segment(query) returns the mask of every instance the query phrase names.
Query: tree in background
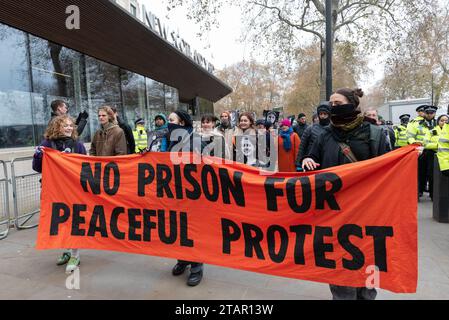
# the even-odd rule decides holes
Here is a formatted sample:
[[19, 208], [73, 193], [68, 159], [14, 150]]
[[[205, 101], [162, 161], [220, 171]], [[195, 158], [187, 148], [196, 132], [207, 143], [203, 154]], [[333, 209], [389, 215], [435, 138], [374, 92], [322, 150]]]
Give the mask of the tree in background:
[[449, 8], [438, 1], [432, 1], [423, 15], [411, 23], [403, 37], [398, 38], [398, 44], [390, 49], [385, 70], [385, 76], [380, 85], [385, 91], [385, 95], [388, 100], [429, 97], [433, 96], [434, 105], [439, 105], [442, 99], [447, 99], [447, 89], [449, 81]]
[[285, 89], [288, 82], [286, 75], [286, 71], [277, 64], [264, 65], [254, 61], [243, 61], [230, 66], [218, 71], [217, 76], [233, 88], [232, 93], [215, 104], [215, 109], [216, 113], [228, 110], [237, 110], [255, 112], [258, 116], [262, 116], [263, 110], [269, 110], [283, 105], [282, 101]]
[[[320, 77], [318, 78], [321, 91], [321, 98], [325, 96], [324, 86], [325, 82], [325, 0], [244, 0], [240, 1], [228, 0], [167, 0], [169, 4], [169, 9], [179, 6], [187, 6], [188, 17], [201, 25], [203, 31], [209, 31], [218, 24], [217, 17], [224, 6], [236, 6], [241, 8], [243, 21], [246, 27], [242, 36], [244, 40], [250, 40], [253, 45], [253, 51], [257, 51], [268, 59], [280, 61], [285, 64], [296, 63], [297, 55], [302, 51], [297, 48], [305, 48], [315, 41], [318, 41], [321, 54], [321, 66], [318, 70]], [[332, 0], [332, 24], [334, 32], [334, 40], [357, 42], [362, 45], [365, 53], [373, 48], [394, 46], [403, 25], [415, 20], [421, 15], [434, 0]]]
[[[315, 112], [316, 108], [320, 101], [320, 46], [316, 44], [301, 50], [302, 52], [297, 56], [299, 57], [297, 70], [294, 76], [292, 88], [286, 94], [285, 100], [287, 113], [296, 115], [301, 112], [303, 112], [310, 116]], [[337, 42], [335, 50], [335, 54], [333, 68], [334, 72], [333, 83], [334, 88], [348, 87], [352, 88], [356, 87], [361, 75], [364, 73], [369, 72], [367, 66], [367, 62], [357, 49], [357, 44], [349, 42]]]

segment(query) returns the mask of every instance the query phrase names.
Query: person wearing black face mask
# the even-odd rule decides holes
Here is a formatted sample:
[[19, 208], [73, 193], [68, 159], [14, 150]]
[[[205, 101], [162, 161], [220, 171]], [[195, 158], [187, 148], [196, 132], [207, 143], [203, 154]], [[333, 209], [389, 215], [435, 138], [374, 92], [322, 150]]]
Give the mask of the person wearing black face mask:
[[323, 101], [317, 108], [317, 114], [320, 122], [314, 124], [306, 129], [303, 134], [298, 154], [296, 160], [296, 166], [301, 172], [301, 161], [310, 151], [313, 143], [316, 139], [324, 130], [324, 128], [330, 124], [330, 105], [328, 101]]
[[[361, 97], [363, 97], [363, 91], [359, 89], [352, 90], [347, 88], [343, 88], [336, 91], [331, 97], [331, 122], [316, 139], [313, 144], [311, 150], [302, 161], [302, 166], [304, 170], [324, 169], [344, 164], [370, 159], [383, 154], [387, 153], [386, 141], [386, 137], [381, 128], [366, 121], [359, 107]], [[334, 300], [374, 300], [377, 294], [375, 289], [330, 285], [330, 289]]]
[[[169, 115], [169, 122], [168, 126], [169, 134], [169, 141], [168, 152], [180, 150], [187, 152], [195, 151], [201, 153], [201, 150], [194, 150], [195, 144], [193, 143], [196, 134], [193, 131], [193, 122], [190, 114], [182, 110], [177, 110]], [[188, 261], [178, 260], [176, 264], [172, 269], [172, 273], [174, 276], [178, 276], [184, 273], [188, 266], [190, 265], [190, 274], [187, 281], [187, 286], [196, 286], [201, 282], [203, 275], [203, 263]], [[206, 144], [202, 144], [202, 148], [206, 146]], [[201, 141], [201, 137], [199, 137], [199, 141]]]

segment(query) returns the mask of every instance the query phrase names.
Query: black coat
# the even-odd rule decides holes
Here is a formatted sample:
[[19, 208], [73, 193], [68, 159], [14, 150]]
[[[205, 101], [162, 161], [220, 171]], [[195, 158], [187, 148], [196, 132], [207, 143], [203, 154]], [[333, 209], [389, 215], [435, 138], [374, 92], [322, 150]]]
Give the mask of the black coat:
[[309, 154], [305, 156], [311, 158], [320, 165], [319, 169], [323, 169], [349, 163], [352, 163], [342, 152], [339, 142], [346, 143], [351, 149], [358, 161], [370, 159], [387, 153], [386, 137], [381, 128], [365, 121], [361, 126], [349, 132], [345, 132], [332, 126], [326, 127], [321, 135], [319, 135], [313, 145]]
[[301, 140], [302, 138], [302, 136], [305, 131], [309, 126], [306, 124], [297, 123], [293, 128], [294, 132], [298, 135]]
[[119, 126], [124, 132], [127, 144], [128, 154], [134, 154], [135, 152], [136, 147], [135, 146], [135, 142], [133, 132], [130, 126], [122, 120], [117, 116], [117, 121]]
[[301, 165], [301, 159], [303, 159], [306, 155], [310, 153], [312, 146], [314, 142], [317, 138], [324, 130], [326, 126], [323, 126], [319, 124], [313, 124], [312, 126], [308, 126], [304, 132], [302, 136], [299, 151], [297, 157], [296, 163], [299, 168]]

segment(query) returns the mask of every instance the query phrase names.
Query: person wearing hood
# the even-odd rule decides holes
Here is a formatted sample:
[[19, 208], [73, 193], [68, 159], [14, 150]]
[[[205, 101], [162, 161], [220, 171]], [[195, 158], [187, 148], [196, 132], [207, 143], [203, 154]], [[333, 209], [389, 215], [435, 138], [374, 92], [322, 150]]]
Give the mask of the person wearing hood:
[[[200, 151], [202, 150], [195, 150], [193, 140], [194, 140], [193, 123], [191, 116], [186, 112], [182, 110], [177, 110], [169, 115], [169, 121], [168, 125], [169, 135], [169, 140], [168, 153], [173, 151], [180, 150], [187, 152]], [[182, 260], [178, 260], [176, 264], [172, 269], [172, 273], [175, 277], [183, 274], [190, 264], [190, 274], [187, 281], [187, 286], [196, 286], [202, 281], [204, 267], [203, 263]]]
[[[386, 137], [381, 128], [366, 121], [360, 110], [360, 98], [364, 95], [362, 89], [355, 89], [343, 88], [338, 90], [330, 97], [331, 107], [331, 122], [318, 137], [314, 142], [310, 151], [302, 161], [302, 166], [304, 170], [309, 170], [324, 169], [349, 163], [370, 159], [387, 153]], [[330, 289], [334, 300], [374, 300], [377, 294], [375, 289], [330, 285]]]
[[304, 113], [300, 113], [298, 116], [297, 124], [294, 126], [293, 127], [294, 132], [297, 134], [300, 139], [302, 139], [302, 136], [304, 132], [307, 128], [308, 126], [306, 122], [306, 116]]
[[[83, 144], [78, 141], [78, 133], [76, 129], [75, 121], [67, 115], [60, 116], [56, 116], [50, 123], [45, 133], [43, 142], [37, 147], [34, 155], [32, 164], [33, 170], [42, 173], [42, 167], [43, 153], [45, 152], [45, 148], [49, 148], [57, 150], [61, 152], [69, 153], [86, 154], [86, 150]], [[69, 274], [78, 268], [80, 264], [80, 257], [78, 249], [69, 249], [64, 251], [57, 261], [57, 265], [60, 266], [67, 264], [66, 269], [66, 273]]]
[[116, 156], [128, 154], [127, 144], [124, 132], [118, 125], [112, 108], [108, 106], [103, 106], [98, 109], [98, 118], [101, 127], [95, 134], [92, 140], [91, 147], [89, 154], [93, 156]]
[[284, 119], [280, 125], [280, 132], [278, 138], [278, 168], [279, 172], [296, 172], [296, 166], [295, 161], [300, 147], [301, 141], [295, 133], [294, 133], [290, 119]]
[[168, 148], [168, 122], [166, 116], [161, 113], [156, 115], [154, 119], [155, 125], [155, 130], [150, 132], [148, 136], [148, 147], [149, 151], [154, 152], [166, 152]]
[[301, 165], [301, 160], [309, 153], [314, 142], [317, 138], [324, 130], [330, 123], [330, 106], [328, 101], [324, 101], [318, 106], [316, 114], [318, 115], [319, 122], [310, 126], [304, 131], [299, 149], [296, 160], [296, 166], [299, 170], [297, 171], [302, 171]]

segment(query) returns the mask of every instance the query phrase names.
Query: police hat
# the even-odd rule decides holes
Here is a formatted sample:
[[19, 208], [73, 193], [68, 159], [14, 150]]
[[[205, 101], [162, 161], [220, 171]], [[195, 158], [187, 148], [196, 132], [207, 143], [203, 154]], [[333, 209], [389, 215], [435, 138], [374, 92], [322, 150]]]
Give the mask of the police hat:
[[142, 125], [145, 124], [145, 120], [141, 118], [140, 118], [135, 121], [135, 125], [142, 124]]
[[424, 111], [427, 113], [436, 113], [438, 109], [438, 108], [434, 106], [429, 105], [425, 107]]
[[416, 112], [420, 112], [425, 110], [424, 109], [428, 106], [426, 105], [422, 105], [416, 108]]
[[410, 119], [411, 117], [411, 115], [409, 114], [404, 114], [400, 116], [399, 119], [402, 120], [406, 118]]

